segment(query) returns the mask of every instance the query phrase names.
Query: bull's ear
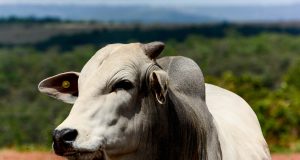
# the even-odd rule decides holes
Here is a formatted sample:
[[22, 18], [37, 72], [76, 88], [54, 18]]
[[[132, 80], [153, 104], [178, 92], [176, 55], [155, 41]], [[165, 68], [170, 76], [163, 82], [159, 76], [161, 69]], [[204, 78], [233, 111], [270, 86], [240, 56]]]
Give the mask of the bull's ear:
[[165, 46], [163, 42], [150, 42], [152, 43], [142, 44], [143, 50], [144, 50], [146, 55], [151, 59], [154, 59], [158, 57], [163, 50]]
[[156, 70], [158, 71], [153, 71], [150, 75], [150, 86], [155, 95], [157, 100], [160, 104], [164, 104], [166, 102], [168, 86], [168, 76], [166, 72], [162, 70]]
[[38, 86], [39, 91], [57, 99], [61, 100], [67, 103], [73, 104], [77, 98], [78, 96], [78, 81], [79, 73], [77, 72], [65, 72], [45, 79], [40, 82]]

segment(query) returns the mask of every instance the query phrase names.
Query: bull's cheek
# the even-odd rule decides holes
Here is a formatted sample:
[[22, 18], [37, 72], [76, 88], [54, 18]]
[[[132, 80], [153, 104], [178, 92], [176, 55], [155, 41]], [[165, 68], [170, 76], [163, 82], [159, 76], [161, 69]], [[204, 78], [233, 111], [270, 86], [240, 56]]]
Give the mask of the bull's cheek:
[[134, 128], [130, 126], [133, 126], [130, 122], [126, 124], [126, 127], [124, 126], [120, 128], [119, 127], [119, 131], [114, 137], [110, 136], [109, 137], [107, 140], [107, 145], [105, 149], [109, 155], [118, 155], [129, 154], [136, 151], [138, 147], [138, 136], [136, 133]]
[[106, 151], [108, 155], [112, 156], [119, 155], [125, 155], [130, 154], [136, 152], [137, 148], [138, 147], [134, 144], [136, 143], [131, 143], [133, 142], [132, 140], [124, 139], [121, 141], [118, 142], [120, 143], [114, 143], [116, 144], [112, 145], [111, 146], [106, 148], [105, 151]]

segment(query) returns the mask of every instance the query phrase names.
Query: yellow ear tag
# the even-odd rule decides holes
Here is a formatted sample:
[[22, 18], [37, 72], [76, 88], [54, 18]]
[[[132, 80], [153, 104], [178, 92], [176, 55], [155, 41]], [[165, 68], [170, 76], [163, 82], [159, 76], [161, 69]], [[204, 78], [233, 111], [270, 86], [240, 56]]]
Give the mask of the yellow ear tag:
[[65, 88], [69, 88], [70, 86], [70, 82], [68, 81], [63, 81], [62, 83], [62, 87]]

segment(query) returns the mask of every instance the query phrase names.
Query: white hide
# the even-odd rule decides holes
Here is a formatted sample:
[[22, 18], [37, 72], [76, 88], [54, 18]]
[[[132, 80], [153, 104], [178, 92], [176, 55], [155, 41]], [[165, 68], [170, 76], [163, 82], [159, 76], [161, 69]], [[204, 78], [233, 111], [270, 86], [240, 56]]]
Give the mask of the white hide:
[[248, 104], [239, 96], [229, 91], [219, 87], [210, 84], [206, 84], [206, 102], [209, 110], [213, 116], [215, 124], [217, 128], [219, 138], [221, 146], [223, 158], [225, 160], [267, 160], [271, 159], [269, 152], [268, 147], [261, 132], [260, 125], [257, 118], [255, 114]]

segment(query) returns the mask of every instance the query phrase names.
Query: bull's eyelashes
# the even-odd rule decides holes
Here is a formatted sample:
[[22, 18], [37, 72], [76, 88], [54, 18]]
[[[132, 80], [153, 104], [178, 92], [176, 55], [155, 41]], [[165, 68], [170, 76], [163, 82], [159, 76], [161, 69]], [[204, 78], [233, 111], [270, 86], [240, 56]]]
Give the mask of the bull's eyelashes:
[[119, 90], [129, 90], [133, 88], [134, 88], [134, 87], [133, 83], [128, 80], [124, 80], [120, 81], [114, 84], [112, 88], [112, 92]]

